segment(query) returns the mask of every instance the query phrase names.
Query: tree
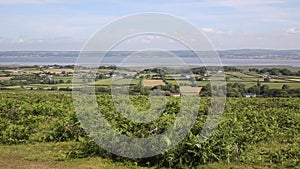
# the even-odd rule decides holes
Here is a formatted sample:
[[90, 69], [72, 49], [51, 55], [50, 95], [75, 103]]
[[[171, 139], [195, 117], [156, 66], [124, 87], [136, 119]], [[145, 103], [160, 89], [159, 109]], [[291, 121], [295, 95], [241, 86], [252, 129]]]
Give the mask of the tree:
[[249, 93], [253, 93], [258, 94], [259, 92], [259, 90], [257, 86], [253, 86], [253, 87], [248, 88], [247, 92]]
[[52, 86], [50, 90], [58, 90], [58, 87], [54, 86], [53, 87]]
[[257, 86], [260, 87], [261, 85], [261, 81], [260, 83], [259, 79], [257, 79]]
[[264, 82], [270, 82], [270, 78], [268, 77], [266, 78], [264, 78]]
[[266, 95], [268, 95], [269, 91], [269, 86], [268, 85], [264, 85], [260, 87], [260, 90], [261, 94]]
[[285, 84], [282, 86], [282, 90], [289, 90], [290, 88], [290, 86], [286, 84]]

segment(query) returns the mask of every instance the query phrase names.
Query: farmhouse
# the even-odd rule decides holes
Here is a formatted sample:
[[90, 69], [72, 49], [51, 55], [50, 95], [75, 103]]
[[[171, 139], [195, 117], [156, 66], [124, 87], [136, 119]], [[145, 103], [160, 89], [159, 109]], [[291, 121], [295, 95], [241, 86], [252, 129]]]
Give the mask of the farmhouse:
[[39, 74], [39, 77], [46, 77], [48, 75], [44, 74]]
[[246, 98], [253, 98], [257, 97], [257, 95], [252, 93], [245, 93], [244, 96]]
[[182, 95], [179, 93], [171, 93], [170, 96], [176, 97], [180, 97]]

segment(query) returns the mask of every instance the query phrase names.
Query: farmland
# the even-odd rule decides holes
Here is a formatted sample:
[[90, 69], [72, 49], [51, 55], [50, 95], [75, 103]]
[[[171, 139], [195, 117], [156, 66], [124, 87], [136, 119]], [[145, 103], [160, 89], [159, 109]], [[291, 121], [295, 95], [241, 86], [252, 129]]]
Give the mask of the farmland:
[[[138, 91], [144, 90], [143, 94], [149, 94], [149, 89], [158, 87], [171, 93], [179, 93], [179, 87], [187, 86], [200, 87], [204, 87], [210, 84], [210, 76], [205, 71], [205, 69], [200, 68], [197, 73], [198, 68], [194, 68], [194, 74], [191, 75], [178, 70], [167, 73], [160, 69], [135, 70], [133, 69], [117, 69], [114, 67], [101, 67], [96, 73], [94, 79], [89, 79], [87, 85], [91, 86], [95, 85], [96, 89], [101, 92], [108, 93], [111, 85], [130, 86], [130, 90], [135, 91], [131, 93], [142, 94]], [[8, 89], [9, 90], [58, 90], [69, 91], [80, 86], [76, 83], [72, 83], [74, 72], [71, 66], [59, 66], [55, 66], [12, 68], [2, 68], [0, 76], [0, 86], [2, 90]], [[231, 68], [227, 68], [224, 73], [226, 77], [226, 81], [228, 85], [233, 84], [240, 84], [244, 86], [244, 92], [254, 92], [248, 89], [258, 85], [264, 86], [268, 86], [268, 89], [273, 90], [273, 89], [280, 90], [286, 84], [290, 90], [299, 89], [300, 83], [299, 77], [296, 73], [292, 74], [290, 70], [280, 69], [276, 70], [275, 74], [271, 74], [266, 71], [272, 71], [275, 69], [265, 68], [260, 70], [256, 68], [241, 69]], [[277, 72], [280, 71], [289, 72], [288, 76]], [[294, 68], [293, 71], [299, 71], [299, 69]], [[84, 82], [82, 78], [80, 83]], [[256, 71], [249, 71], [253, 69]], [[89, 73], [87, 71], [83, 73]]]
[[262, 82], [263, 85], [268, 85], [270, 88], [275, 89], [279, 89], [283, 86], [281, 85], [287, 84], [293, 88], [299, 88], [300, 84], [297, 80], [298, 79], [297, 76], [291, 76], [287, 77], [283, 76], [273, 76], [268, 83], [263, 81], [265, 80], [262, 75], [256, 74], [245, 73], [237, 72], [227, 72], [226, 74], [229, 79], [229, 82], [238, 82], [248, 87], [252, 86], [258, 81]]

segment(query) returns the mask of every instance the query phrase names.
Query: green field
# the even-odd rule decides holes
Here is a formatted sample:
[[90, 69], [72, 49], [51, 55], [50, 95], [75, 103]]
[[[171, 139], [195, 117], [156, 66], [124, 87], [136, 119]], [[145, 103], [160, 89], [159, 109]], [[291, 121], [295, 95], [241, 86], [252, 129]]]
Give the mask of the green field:
[[107, 78], [109, 79], [104, 79], [98, 80], [94, 83], [89, 83], [91, 84], [95, 84], [97, 86], [109, 86], [113, 84], [114, 85], [129, 85], [138, 84], [140, 83], [140, 79], [117, 79]]
[[248, 78], [254, 78], [258, 76], [255, 76], [243, 73], [239, 72], [226, 72], [226, 75], [233, 76], [233, 77]]
[[175, 85], [185, 86], [186, 85], [192, 85], [192, 81], [190, 80], [167, 80], [167, 82], [172, 84]]
[[71, 76], [66, 77], [62, 76], [54, 76], [53, 79], [56, 80], [64, 80], [64, 82], [68, 82], [66, 81], [71, 80], [74, 78]]

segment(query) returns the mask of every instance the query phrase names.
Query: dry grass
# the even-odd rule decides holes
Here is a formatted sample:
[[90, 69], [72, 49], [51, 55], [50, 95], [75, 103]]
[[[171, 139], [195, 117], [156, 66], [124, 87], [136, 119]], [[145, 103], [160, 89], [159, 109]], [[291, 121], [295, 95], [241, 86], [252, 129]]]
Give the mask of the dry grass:
[[85, 158], [79, 159], [70, 159], [65, 156], [66, 152], [68, 152], [71, 146], [77, 144], [70, 142], [61, 142], [57, 143], [36, 143], [32, 144], [10, 145], [0, 145], [0, 169], [142, 169], [142, 167], [137, 166], [130, 164], [126, 164], [119, 162], [115, 162], [111, 160], [98, 157]]
[[48, 69], [44, 71], [48, 72], [53, 73], [59, 74], [57, 73], [62, 73], [64, 70], [66, 73], [69, 72], [73, 73], [75, 71], [72, 69]]
[[63, 169], [67, 168], [67, 166], [56, 164], [51, 164], [44, 162], [33, 161], [27, 160], [21, 157], [15, 156], [1, 156], [1, 160], [0, 169]]
[[181, 87], [180, 88], [180, 93], [183, 95], [196, 95], [198, 96], [202, 88], [200, 87], [183, 86]]
[[288, 79], [290, 80], [298, 82], [300, 82], [300, 79]]
[[6, 81], [11, 79], [13, 77], [0, 77], [0, 81]]
[[162, 85], [167, 85], [162, 81], [164, 80], [143, 80], [143, 86], [148, 87], [152, 87]]

